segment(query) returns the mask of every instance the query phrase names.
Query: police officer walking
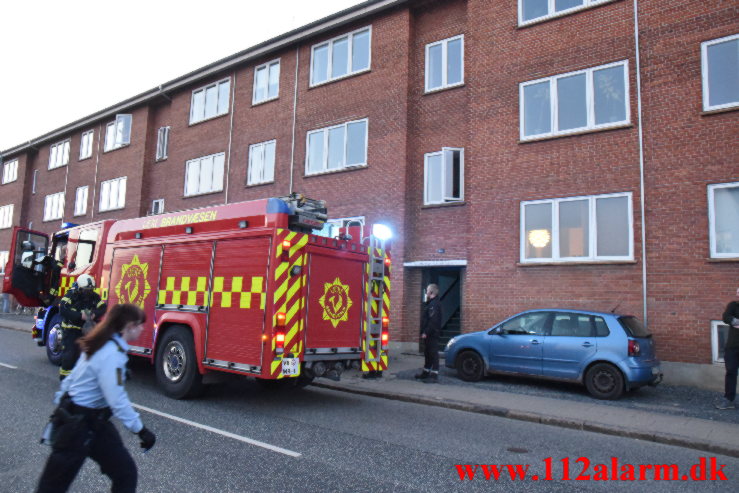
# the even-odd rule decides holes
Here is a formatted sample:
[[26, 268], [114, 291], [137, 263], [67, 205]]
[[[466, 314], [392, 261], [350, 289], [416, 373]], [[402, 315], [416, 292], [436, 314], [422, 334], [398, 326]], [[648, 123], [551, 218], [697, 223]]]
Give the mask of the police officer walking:
[[52, 450], [39, 481], [37, 493], [66, 492], [88, 456], [99, 464], [101, 471], [112, 480], [111, 492], [124, 493], [136, 492], [137, 468], [130, 454], [125, 447], [118, 432], [109, 419], [113, 414], [131, 432], [138, 434], [142, 448], [148, 450], [155, 444], [156, 436], [144, 426], [139, 415], [133, 408], [124, 387], [128, 343], [140, 337], [145, 319], [145, 313], [135, 305], [121, 304], [113, 307], [103, 322], [97, 325], [90, 333], [78, 340], [83, 353], [69, 376], [61, 384], [55, 400], [59, 405], [52, 416], [53, 431], [50, 438]]
[[438, 297], [439, 289], [437, 284], [429, 284], [426, 291], [427, 301], [422, 317], [421, 338], [425, 340], [425, 349], [424, 354], [425, 358], [424, 369], [414, 377], [421, 380], [425, 383], [438, 383], [439, 361], [439, 340], [441, 331], [442, 315], [441, 304]]
[[76, 286], [69, 290], [60, 301], [60, 312], [62, 319], [61, 325], [62, 329], [62, 341], [61, 364], [59, 373], [60, 380], [64, 380], [70, 373], [80, 355], [79, 348], [76, 343], [77, 339], [82, 336], [82, 328], [86, 321], [91, 321], [99, 320], [105, 313], [107, 306], [98, 294], [94, 292], [95, 282], [89, 274], [81, 274], [76, 282]]

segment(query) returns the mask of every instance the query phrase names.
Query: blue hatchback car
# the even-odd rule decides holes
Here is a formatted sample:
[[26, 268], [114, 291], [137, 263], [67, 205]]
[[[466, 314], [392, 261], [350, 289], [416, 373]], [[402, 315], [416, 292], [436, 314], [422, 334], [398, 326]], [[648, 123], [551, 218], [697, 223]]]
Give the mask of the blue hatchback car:
[[655, 356], [655, 346], [652, 336], [640, 320], [633, 316], [589, 311], [561, 309], [541, 309], [526, 311], [515, 315], [487, 330], [460, 335], [451, 339], [446, 346], [446, 367], [455, 368], [461, 379], [475, 382], [490, 373], [514, 374], [583, 383], [591, 395], [600, 399], [617, 399], [626, 390], [658, 384], [662, 378], [659, 361]]

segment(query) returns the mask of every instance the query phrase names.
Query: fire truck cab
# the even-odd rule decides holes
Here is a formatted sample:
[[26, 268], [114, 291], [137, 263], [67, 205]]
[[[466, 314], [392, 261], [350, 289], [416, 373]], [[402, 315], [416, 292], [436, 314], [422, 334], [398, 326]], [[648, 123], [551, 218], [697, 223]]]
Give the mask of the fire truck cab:
[[57, 319], [55, 300], [68, 290], [83, 272], [94, 277], [97, 291], [109, 304], [130, 303], [140, 306], [148, 316], [144, 332], [130, 346], [130, 354], [149, 359], [154, 364], [158, 382], [166, 394], [178, 399], [199, 394], [205, 373], [220, 371], [248, 375], [265, 381], [303, 386], [317, 377], [339, 378], [342, 370], [352, 365], [377, 376], [387, 368], [390, 257], [383, 241], [354, 227], [355, 238], [344, 232], [333, 239], [312, 234], [321, 229], [327, 219], [325, 203], [294, 195], [124, 220], [107, 220], [63, 230], [51, 236], [16, 227], [3, 288], [26, 306], [46, 306], [41, 329], [34, 332], [39, 343], [48, 345]]

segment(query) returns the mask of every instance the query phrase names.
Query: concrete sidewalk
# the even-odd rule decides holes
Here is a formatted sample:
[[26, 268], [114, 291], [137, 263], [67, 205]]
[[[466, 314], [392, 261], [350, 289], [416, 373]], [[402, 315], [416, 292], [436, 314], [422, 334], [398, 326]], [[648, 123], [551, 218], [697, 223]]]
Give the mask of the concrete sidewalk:
[[[382, 398], [423, 404], [606, 434], [634, 438], [695, 449], [712, 453], [739, 457], [739, 426], [736, 414], [720, 414], [726, 421], [678, 415], [674, 412], [647, 411], [611, 404], [588, 398], [573, 399], [567, 391], [558, 392], [556, 386], [549, 396], [533, 395], [495, 390], [492, 381], [484, 381], [472, 387], [458, 379], [451, 370], [442, 368], [440, 384], [424, 384], [411, 377], [423, 364], [422, 355], [402, 353], [391, 354], [388, 371], [384, 372], [383, 378], [374, 380], [363, 379], [359, 371], [346, 371], [338, 383], [321, 377], [312, 384], [324, 388]], [[30, 332], [33, 322], [33, 317], [2, 314], [0, 318], [0, 327]], [[712, 402], [701, 402], [708, 409], [712, 409]], [[736, 409], [719, 413], [739, 413]], [[647, 399], [638, 395], [634, 400]]]

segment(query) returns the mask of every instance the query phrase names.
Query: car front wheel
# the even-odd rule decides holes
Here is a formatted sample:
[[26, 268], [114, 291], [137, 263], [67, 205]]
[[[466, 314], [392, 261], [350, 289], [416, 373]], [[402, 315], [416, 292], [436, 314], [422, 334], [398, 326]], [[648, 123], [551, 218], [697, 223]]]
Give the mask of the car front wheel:
[[622, 394], [624, 390], [624, 379], [620, 371], [613, 365], [606, 363], [598, 363], [591, 367], [587, 372], [585, 378], [586, 387], [589, 393], [597, 399], [612, 400], [619, 398]]
[[473, 351], [465, 351], [458, 356], [456, 365], [458, 374], [462, 380], [471, 382], [478, 381], [484, 376], [484, 363], [479, 354]]

